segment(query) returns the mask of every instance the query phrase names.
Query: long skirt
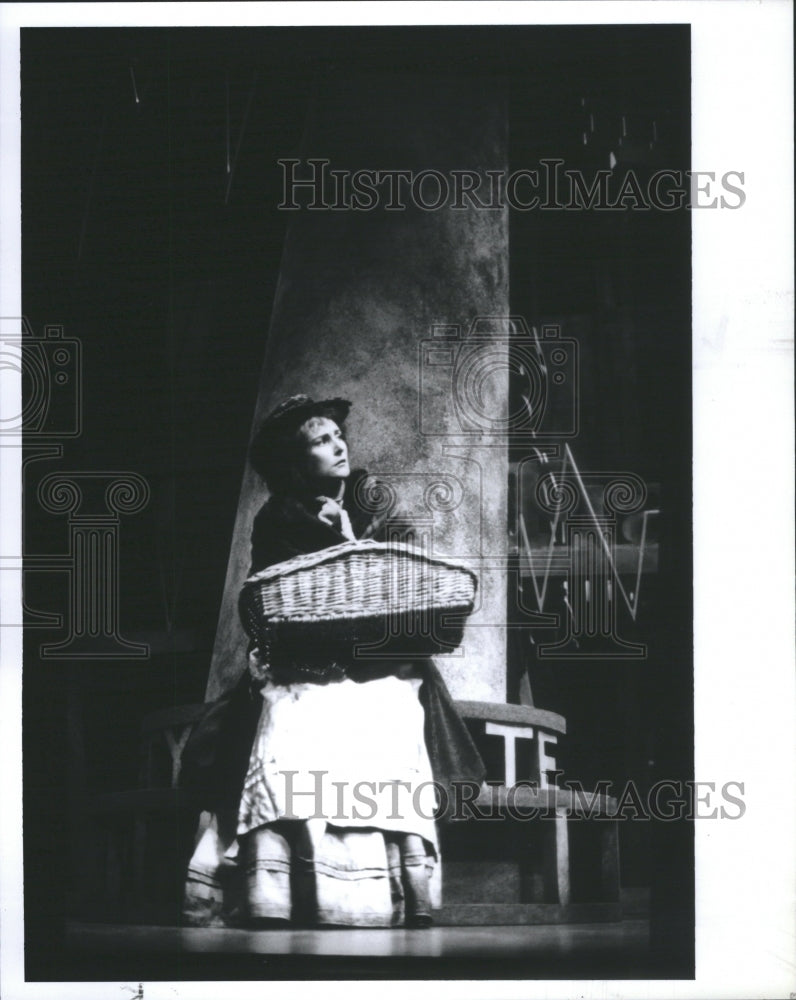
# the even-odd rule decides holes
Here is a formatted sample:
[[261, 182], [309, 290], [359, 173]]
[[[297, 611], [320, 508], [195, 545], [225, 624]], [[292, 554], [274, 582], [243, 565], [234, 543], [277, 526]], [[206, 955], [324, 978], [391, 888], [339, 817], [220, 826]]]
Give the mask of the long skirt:
[[184, 922], [194, 925], [270, 925], [285, 921], [298, 925], [379, 926], [426, 925], [439, 901], [438, 844], [434, 820], [435, 792], [423, 735], [423, 711], [418, 699], [419, 681], [390, 676], [362, 683], [267, 685], [262, 689], [263, 704], [237, 817], [207, 817], [189, 868], [184, 907]]

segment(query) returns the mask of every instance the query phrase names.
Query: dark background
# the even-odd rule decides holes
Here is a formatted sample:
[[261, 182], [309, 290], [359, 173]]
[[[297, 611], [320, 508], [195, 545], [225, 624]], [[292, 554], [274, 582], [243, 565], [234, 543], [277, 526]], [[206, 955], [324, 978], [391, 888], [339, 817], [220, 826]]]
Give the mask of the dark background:
[[[509, 78], [511, 168], [534, 167], [547, 156], [592, 176], [613, 152], [642, 177], [654, 168], [688, 169], [690, 141], [689, 37], [687, 27], [181, 29], [26, 29], [22, 31], [22, 150], [23, 310], [34, 331], [54, 322], [82, 343], [82, 433], [64, 444], [63, 459], [32, 462], [26, 472], [25, 551], [30, 555], [65, 552], [66, 520], [44, 512], [34, 498], [37, 481], [56, 469], [137, 471], [152, 487], [145, 510], [121, 521], [120, 632], [151, 645], [147, 661], [43, 662], [38, 645], [60, 638], [55, 631], [27, 628], [24, 669], [24, 760], [26, 951], [29, 978], [117, 978], [81, 969], [60, 945], [64, 921], [79, 911], [80, 887], [71, 870], [75, 833], [66, 822], [75, 785], [101, 790], [135, 786], [141, 718], [155, 708], [203, 700], [255, 397], [288, 215], [275, 209], [282, 195], [278, 158], [301, 155], [302, 126], [316, 92], [328, 78], [357, 78], [371, 72], [497, 75]], [[653, 487], [661, 508], [659, 572], [646, 584], [639, 622], [622, 621], [623, 637], [649, 644], [646, 662], [529, 665], [536, 705], [565, 714], [570, 735], [563, 760], [567, 778], [639, 782], [692, 777], [691, 552], [690, 225], [687, 212], [512, 212], [510, 278], [512, 311], [535, 323], [558, 320], [579, 329], [582, 430], [572, 447], [582, 469], [633, 471]], [[624, 825], [623, 885], [651, 886], [654, 956], [665, 976], [688, 975], [693, 966], [693, 848], [688, 824]], [[29, 572], [25, 580], [28, 607], [63, 612], [66, 598], [64, 574]], [[539, 975], [535, 970], [477, 967], [469, 975]], [[653, 119], [658, 136], [649, 155], [633, 159], [648, 140]], [[584, 145], [590, 112], [598, 124]], [[594, 970], [584, 957], [582, 976]]]

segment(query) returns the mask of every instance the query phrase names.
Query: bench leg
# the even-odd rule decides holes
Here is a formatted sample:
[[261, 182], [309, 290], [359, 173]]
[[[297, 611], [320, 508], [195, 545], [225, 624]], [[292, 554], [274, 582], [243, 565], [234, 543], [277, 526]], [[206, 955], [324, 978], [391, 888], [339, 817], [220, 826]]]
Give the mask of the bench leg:
[[602, 820], [600, 824], [601, 830], [601, 879], [602, 899], [607, 902], [618, 902], [620, 897], [619, 845], [618, 832], [618, 823], [614, 821]]
[[544, 858], [543, 867], [544, 893], [546, 901], [558, 903], [565, 906], [569, 904], [570, 898], [569, 848], [568, 833], [568, 818], [565, 810], [556, 809], [554, 819], [541, 818], [544, 840]]

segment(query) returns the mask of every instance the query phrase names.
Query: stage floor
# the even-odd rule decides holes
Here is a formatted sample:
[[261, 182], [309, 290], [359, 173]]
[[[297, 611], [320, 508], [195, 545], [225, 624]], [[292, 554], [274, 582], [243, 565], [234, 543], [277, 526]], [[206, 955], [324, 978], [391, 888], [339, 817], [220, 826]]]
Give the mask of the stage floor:
[[65, 944], [81, 970], [97, 973], [75, 978], [104, 979], [106, 972], [116, 970], [115, 979], [203, 979], [426, 978], [645, 978], [652, 975], [649, 922], [645, 919], [628, 919], [615, 923], [519, 926], [435, 927], [423, 930], [394, 929], [242, 930], [70, 923]]

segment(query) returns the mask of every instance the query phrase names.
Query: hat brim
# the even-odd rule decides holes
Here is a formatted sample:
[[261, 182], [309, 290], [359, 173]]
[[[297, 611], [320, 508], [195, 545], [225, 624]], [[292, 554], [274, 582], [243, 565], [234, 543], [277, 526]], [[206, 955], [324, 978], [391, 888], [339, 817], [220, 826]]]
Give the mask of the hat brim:
[[270, 429], [276, 431], [292, 427], [296, 428], [312, 417], [327, 417], [333, 420], [340, 426], [348, 416], [352, 403], [348, 400], [338, 397], [330, 399], [310, 402], [295, 407], [283, 414], [269, 421]]

